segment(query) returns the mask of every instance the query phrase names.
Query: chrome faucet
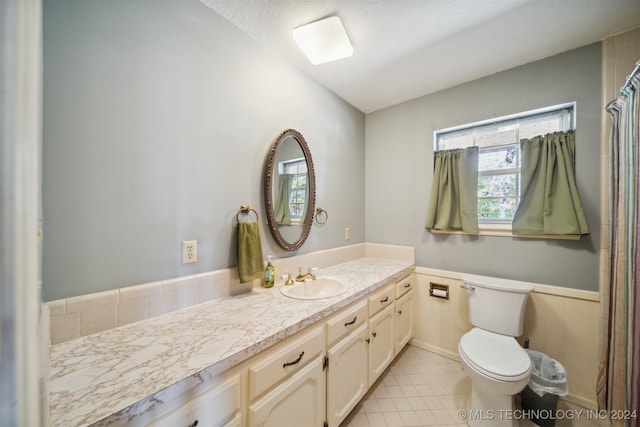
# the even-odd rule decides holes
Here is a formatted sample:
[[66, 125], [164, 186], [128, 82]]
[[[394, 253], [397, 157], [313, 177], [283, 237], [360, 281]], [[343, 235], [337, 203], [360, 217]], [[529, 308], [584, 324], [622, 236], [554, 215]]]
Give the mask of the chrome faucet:
[[313, 280], [317, 280], [315, 274], [311, 271], [313, 270], [312, 268], [308, 268], [308, 272], [306, 274], [302, 274], [302, 267], [299, 267], [299, 271], [298, 276], [294, 279], [298, 282], [302, 282], [309, 279]]

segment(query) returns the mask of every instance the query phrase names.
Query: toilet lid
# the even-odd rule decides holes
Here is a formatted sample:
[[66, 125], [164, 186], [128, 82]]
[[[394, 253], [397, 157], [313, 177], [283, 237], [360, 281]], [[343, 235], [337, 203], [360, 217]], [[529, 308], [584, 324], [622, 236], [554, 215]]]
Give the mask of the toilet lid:
[[531, 369], [531, 362], [529, 356], [513, 337], [498, 334], [475, 328], [462, 336], [458, 346], [460, 354], [471, 367], [488, 376], [502, 381], [517, 381], [530, 375]]

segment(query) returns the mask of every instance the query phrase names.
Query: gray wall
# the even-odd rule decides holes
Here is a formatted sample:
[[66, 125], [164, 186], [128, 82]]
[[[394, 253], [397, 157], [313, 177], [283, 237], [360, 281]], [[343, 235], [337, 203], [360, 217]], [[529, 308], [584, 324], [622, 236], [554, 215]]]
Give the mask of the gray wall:
[[[315, 226], [300, 254], [364, 241], [364, 115], [301, 73], [196, 0], [133, 0], [87, 1], [46, 0], [44, 4], [43, 253], [43, 292], [45, 301], [229, 267], [236, 265], [233, 223], [240, 204], [248, 204], [260, 212], [264, 255], [291, 256], [277, 247], [267, 231], [262, 192], [264, 164], [271, 142], [287, 127], [300, 131], [307, 139], [316, 168], [318, 206], [328, 210], [330, 221], [321, 227]], [[181, 264], [181, 241], [198, 239], [198, 263]], [[345, 226], [351, 227], [351, 241], [344, 241]]]
[[[415, 246], [417, 266], [510, 278], [595, 291], [598, 287], [600, 215], [600, 179], [601, 55], [600, 44], [595, 44], [471, 82], [367, 115], [366, 120], [366, 238], [369, 242], [401, 244]], [[577, 241], [543, 240], [432, 234], [424, 228], [433, 172], [433, 134], [435, 130], [562, 103], [577, 101], [576, 157], [577, 183], [592, 235]]]
[[[598, 279], [600, 156], [600, 44], [589, 46], [369, 114], [365, 115], [309, 79], [196, 0], [119, 0], [92, 2], [53, 0], [44, 2], [43, 293], [45, 301], [234, 266], [233, 220], [240, 204], [249, 204], [260, 212], [264, 255], [291, 256], [277, 247], [267, 231], [262, 198], [264, 163], [270, 143], [284, 128], [295, 128], [304, 134], [313, 155], [317, 181], [317, 205], [329, 211], [330, 221], [314, 228], [301, 253], [362, 242], [367, 241], [415, 246], [418, 266], [500, 276], [596, 291]], [[592, 234], [578, 242], [432, 234], [423, 229], [432, 177], [433, 130], [570, 101], [577, 101], [577, 179]], [[181, 265], [181, 241], [198, 239], [199, 262]], [[351, 241], [344, 241], [344, 227], [351, 227]]]

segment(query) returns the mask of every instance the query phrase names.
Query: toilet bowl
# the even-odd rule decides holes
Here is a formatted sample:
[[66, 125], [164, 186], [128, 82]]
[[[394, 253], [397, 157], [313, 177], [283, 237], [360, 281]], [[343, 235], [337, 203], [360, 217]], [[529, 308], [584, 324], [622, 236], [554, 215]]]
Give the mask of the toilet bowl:
[[504, 425], [512, 425], [510, 418], [513, 418], [513, 396], [523, 390], [529, 382], [531, 371], [531, 364], [527, 353], [520, 347], [515, 338], [486, 331], [479, 328], [475, 328], [463, 335], [459, 343], [458, 349], [464, 371], [469, 377], [472, 383], [471, 408], [467, 417], [470, 426], [489, 425], [493, 426]]
[[514, 337], [521, 335], [526, 299], [533, 286], [522, 282], [479, 276], [465, 276], [463, 288], [467, 289], [470, 321], [474, 328], [462, 336], [458, 345], [458, 350], [463, 368], [471, 381], [471, 401], [467, 419], [469, 426], [517, 426], [513, 411], [513, 396], [523, 390], [528, 383], [531, 373], [531, 364], [529, 356]]

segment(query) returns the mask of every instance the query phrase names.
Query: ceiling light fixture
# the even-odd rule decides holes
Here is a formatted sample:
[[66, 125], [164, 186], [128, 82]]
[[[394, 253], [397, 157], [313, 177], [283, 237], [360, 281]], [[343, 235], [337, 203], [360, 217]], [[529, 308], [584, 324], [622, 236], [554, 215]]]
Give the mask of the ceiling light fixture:
[[293, 38], [313, 65], [321, 64], [349, 57], [353, 55], [353, 48], [340, 18], [336, 16], [323, 19], [304, 25], [297, 27], [293, 30]]

